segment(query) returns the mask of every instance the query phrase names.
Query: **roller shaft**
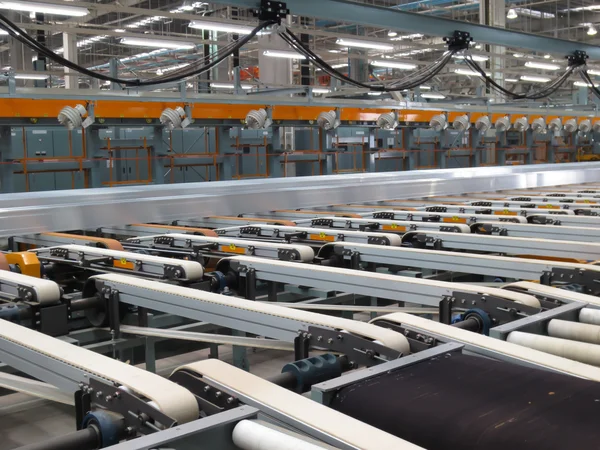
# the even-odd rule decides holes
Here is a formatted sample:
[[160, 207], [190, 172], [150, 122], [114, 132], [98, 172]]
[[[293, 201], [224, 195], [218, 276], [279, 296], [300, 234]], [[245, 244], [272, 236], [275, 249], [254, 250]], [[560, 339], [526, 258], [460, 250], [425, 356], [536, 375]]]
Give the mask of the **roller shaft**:
[[93, 427], [89, 427], [72, 433], [46, 440], [45, 441], [20, 447], [16, 450], [92, 450], [99, 449], [101, 445], [101, 440], [97, 430]]

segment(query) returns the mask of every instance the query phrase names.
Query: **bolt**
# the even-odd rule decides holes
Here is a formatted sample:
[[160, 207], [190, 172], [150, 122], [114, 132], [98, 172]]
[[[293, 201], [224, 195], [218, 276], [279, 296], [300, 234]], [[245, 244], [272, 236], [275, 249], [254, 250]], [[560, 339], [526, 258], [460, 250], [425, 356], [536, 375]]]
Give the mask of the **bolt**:
[[318, 336], [317, 339], [318, 342], [320, 342], [324, 339], [323, 338], [322, 336]]
[[327, 344], [332, 344], [333, 343], [333, 339], [331, 338], [329, 338], [327, 342], [329, 343]]
[[98, 391], [97, 393], [96, 391], [96, 397], [98, 398], [102, 397], [103, 394], [102, 391]]
[[133, 435], [135, 431], [136, 430], [132, 427], [130, 426], [125, 429], [125, 430], [128, 435]]
[[338, 340], [342, 340], [343, 338], [343, 337], [341, 334], [337, 336], [337, 338]]
[[115, 398], [120, 399], [121, 397], [121, 393], [118, 391], [116, 391], [114, 395]]
[[218, 391], [215, 393], [215, 397], [217, 398], [220, 398], [222, 394], [220, 391]]
[[174, 273], [174, 277], [177, 278], [179, 278], [181, 276], [181, 272], [180, 270], [176, 270]]
[[105, 401], [107, 402], [111, 402], [113, 398], [111, 395], [109, 395], [105, 397]]
[[234, 398], [233, 397], [229, 397], [228, 399], [227, 397], [227, 402], [228, 404], [232, 404], [234, 400]]
[[204, 392], [207, 393], [209, 392], [211, 388], [209, 387], [211, 386], [205, 386], [204, 388]]

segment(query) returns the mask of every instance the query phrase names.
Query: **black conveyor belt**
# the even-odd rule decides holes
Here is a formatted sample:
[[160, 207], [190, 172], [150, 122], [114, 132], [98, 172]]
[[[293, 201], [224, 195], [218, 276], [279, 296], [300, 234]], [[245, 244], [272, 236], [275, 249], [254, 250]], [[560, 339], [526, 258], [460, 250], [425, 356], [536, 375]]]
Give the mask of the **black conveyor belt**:
[[566, 450], [600, 449], [600, 383], [482, 358], [452, 353], [368, 380], [341, 390], [330, 406], [339, 411], [430, 450], [519, 450], [523, 449]]

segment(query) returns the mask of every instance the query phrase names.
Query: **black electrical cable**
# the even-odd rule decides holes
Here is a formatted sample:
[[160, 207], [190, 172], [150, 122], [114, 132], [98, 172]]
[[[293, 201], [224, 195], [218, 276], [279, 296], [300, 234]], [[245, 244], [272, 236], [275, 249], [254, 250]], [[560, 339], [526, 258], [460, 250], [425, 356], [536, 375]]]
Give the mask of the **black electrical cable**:
[[592, 88], [592, 92], [599, 98], [600, 98], [600, 89], [596, 86], [591, 78], [587, 72], [588, 71], [582, 70], [580, 73], [583, 80]]
[[222, 62], [235, 51], [245, 45], [262, 30], [268, 26], [275, 24], [275, 21], [267, 21], [260, 24], [249, 34], [238, 40], [230, 49], [229, 45], [226, 52], [219, 52], [220, 54], [216, 59], [207, 64], [189, 71], [187, 67], [185, 71], [177, 72], [167, 76], [157, 77], [153, 79], [144, 81], [140, 80], [122, 79], [95, 72], [78, 65], [55, 53], [46, 47], [40, 44], [28, 35], [24, 33], [12, 22], [0, 13], [0, 29], [4, 29], [11, 36], [28, 47], [33, 49], [42, 55], [55, 62], [82, 74], [94, 78], [119, 84], [126, 86], [150, 86], [154, 85], [178, 82], [190, 77], [198, 75], [211, 69]]

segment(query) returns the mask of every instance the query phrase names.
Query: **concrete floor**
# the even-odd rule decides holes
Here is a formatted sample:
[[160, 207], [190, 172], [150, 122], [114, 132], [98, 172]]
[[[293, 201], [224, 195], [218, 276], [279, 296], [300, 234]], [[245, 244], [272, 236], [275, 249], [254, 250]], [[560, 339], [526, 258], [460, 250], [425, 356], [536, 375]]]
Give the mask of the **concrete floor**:
[[[0, 397], [0, 450], [12, 450], [21, 446], [42, 441], [49, 438], [66, 434], [75, 430], [75, 415], [73, 407], [35, 398], [22, 393], [17, 393]], [[248, 350], [248, 357], [251, 372], [261, 377], [267, 377], [281, 372], [282, 367], [287, 363], [293, 360], [293, 354], [284, 351], [266, 350]], [[157, 361], [157, 372], [166, 377], [177, 367], [184, 364], [209, 358], [207, 349]], [[219, 358], [224, 361], [232, 363], [232, 354], [231, 347], [221, 346], [219, 350]]]

